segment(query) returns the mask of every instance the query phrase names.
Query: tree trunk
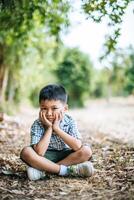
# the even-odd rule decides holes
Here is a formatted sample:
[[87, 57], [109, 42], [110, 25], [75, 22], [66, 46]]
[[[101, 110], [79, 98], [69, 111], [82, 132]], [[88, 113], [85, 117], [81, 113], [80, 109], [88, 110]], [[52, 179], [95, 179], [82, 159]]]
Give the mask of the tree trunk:
[[8, 79], [8, 67], [4, 65], [4, 46], [0, 44], [0, 104], [4, 102], [5, 100], [5, 96], [6, 90]]

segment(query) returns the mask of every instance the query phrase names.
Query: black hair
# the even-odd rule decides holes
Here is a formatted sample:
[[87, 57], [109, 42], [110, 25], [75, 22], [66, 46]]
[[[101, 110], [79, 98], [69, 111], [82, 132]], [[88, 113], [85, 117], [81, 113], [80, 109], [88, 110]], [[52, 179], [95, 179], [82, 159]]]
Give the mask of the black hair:
[[59, 100], [64, 103], [67, 103], [67, 97], [68, 99], [67, 94], [65, 88], [63, 86], [55, 84], [52, 84], [48, 85], [42, 88], [39, 94], [39, 102], [40, 104], [42, 100]]

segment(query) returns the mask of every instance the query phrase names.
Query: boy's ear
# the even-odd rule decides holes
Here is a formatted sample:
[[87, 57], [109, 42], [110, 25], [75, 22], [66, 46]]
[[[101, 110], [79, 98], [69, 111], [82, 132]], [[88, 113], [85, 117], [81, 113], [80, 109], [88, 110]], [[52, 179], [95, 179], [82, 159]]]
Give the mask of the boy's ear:
[[68, 111], [68, 105], [67, 103], [64, 107], [64, 110], [65, 112]]

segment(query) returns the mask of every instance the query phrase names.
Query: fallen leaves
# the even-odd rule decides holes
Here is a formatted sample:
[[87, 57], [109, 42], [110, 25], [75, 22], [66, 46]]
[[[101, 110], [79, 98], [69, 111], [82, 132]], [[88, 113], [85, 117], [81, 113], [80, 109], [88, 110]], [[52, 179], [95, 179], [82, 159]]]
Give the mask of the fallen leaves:
[[[120, 200], [125, 199], [133, 199], [134, 195], [134, 146], [127, 143], [110, 135], [103, 133], [102, 127], [97, 129], [97, 127], [92, 129], [88, 127], [90, 120], [88, 121], [88, 125], [84, 126], [82, 120], [79, 121], [80, 125], [80, 129], [83, 134], [84, 141], [90, 143], [92, 146], [93, 152], [93, 156], [92, 161], [96, 169], [95, 176], [88, 178], [75, 178], [61, 177], [53, 175], [49, 176], [43, 180], [37, 181], [28, 181], [26, 174], [26, 165], [20, 160], [19, 155], [21, 150], [25, 145], [29, 144], [29, 134], [24, 130], [22, 126], [12, 123], [11, 117], [9, 122], [5, 122], [1, 120], [0, 125], [0, 180], [0, 200], [13, 199], [20, 199], [49, 200], [47, 199], [56, 200], [77, 200], [83, 200], [116, 199]], [[109, 130], [116, 130], [116, 125]], [[127, 116], [129, 119], [131, 118], [127, 112]], [[120, 117], [121, 123], [123, 123], [123, 119]], [[105, 109], [102, 109], [104, 115], [105, 113]], [[132, 117], [131, 121], [133, 118], [133, 113], [131, 111]], [[129, 130], [133, 130], [133, 127], [129, 128]], [[81, 112], [80, 114], [80, 120], [82, 117]], [[116, 111], [120, 112], [117, 108], [116, 106]], [[112, 116], [112, 120], [116, 120]], [[116, 115], [121, 117], [121, 114]], [[123, 109], [122, 113], [124, 113], [124, 107]], [[110, 119], [110, 114], [108, 116]], [[130, 112], [130, 109], [127, 110]], [[126, 106], [125, 109], [126, 112]]]

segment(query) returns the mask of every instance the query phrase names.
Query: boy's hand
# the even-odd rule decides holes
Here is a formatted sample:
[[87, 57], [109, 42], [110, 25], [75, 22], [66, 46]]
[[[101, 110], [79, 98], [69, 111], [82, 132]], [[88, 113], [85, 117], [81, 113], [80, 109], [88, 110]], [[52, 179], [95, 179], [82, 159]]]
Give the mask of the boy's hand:
[[44, 111], [40, 111], [39, 114], [39, 118], [43, 125], [47, 127], [52, 127], [52, 123], [46, 118], [45, 113], [42, 112]]
[[53, 125], [53, 130], [56, 132], [57, 129], [59, 129], [59, 125], [61, 120], [62, 120], [63, 116], [63, 113], [61, 111], [60, 113], [56, 113], [55, 115], [55, 119]]

